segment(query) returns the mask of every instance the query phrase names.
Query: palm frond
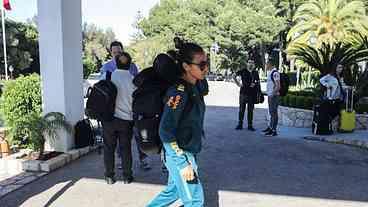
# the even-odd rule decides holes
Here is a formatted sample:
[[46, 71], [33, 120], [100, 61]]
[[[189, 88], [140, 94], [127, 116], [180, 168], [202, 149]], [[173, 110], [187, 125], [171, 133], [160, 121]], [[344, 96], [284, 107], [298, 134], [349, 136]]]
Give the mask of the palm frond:
[[352, 65], [358, 62], [368, 60], [368, 49], [363, 46], [356, 48], [350, 44], [341, 42], [336, 43], [322, 43], [321, 47], [317, 48], [311, 46], [306, 44], [296, 44], [292, 49], [288, 50], [289, 55], [293, 56], [297, 59], [302, 61], [312, 67], [318, 70], [323, 74], [330, 72], [331, 70], [335, 70], [338, 64], [342, 64], [348, 68]]
[[66, 120], [66, 118], [62, 113], [58, 112], [49, 112], [51, 113], [47, 113], [42, 119], [43, 125], [43, 131], [52, 138], [56, 138], [57, 136], [57, 130], [61, 129], [65, 129], [67, 132], [71, 132], [72, 131], [72, 127]]

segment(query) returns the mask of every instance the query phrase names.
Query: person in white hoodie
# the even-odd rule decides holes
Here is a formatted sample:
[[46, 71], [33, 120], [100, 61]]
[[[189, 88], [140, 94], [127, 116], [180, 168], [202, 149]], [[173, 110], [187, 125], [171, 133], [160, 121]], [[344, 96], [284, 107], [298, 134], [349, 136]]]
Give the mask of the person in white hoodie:
[[121, 55], [116, 56], [117, 70], [111, 73], [111, 80], [117, 88], [117, 94], [115, 108], [114, 119], [109, 122], [104, 122], [103, 126], [104, 136], [104, 153], [105, 175], [106, 182], [109, 184], [115, 183], [115, 174], [114, 170], [115, 162], [115, 157], [114, 155], [118, 139], [122, 147], [123, 167], [123, 181], [126, 185], [133, 181], [132, 163], [132, 155], [131, 144], [134, 124], [133, 120], [132, 103], [132, 95], [135, 89], [134, 85], [132, 82], [134, 77], [129, 71], [129, 67], [132, 59], [128, 53], [123, 52]]

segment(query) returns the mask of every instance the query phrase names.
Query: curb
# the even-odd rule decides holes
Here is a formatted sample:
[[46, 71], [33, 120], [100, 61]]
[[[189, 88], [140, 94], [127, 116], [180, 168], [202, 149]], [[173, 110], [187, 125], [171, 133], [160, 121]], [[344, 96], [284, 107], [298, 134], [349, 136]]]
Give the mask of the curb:
[[347, 139], [332, 137], [326, 137], [310, 136], [306, 136], [301, 138], [308, 140], [325, 142], [337, 144], [341, 144], [351, 146], [360, 148], [364, 149], [368, 149], [368, 140], [358, 140], [350, 139], [352, 140]]

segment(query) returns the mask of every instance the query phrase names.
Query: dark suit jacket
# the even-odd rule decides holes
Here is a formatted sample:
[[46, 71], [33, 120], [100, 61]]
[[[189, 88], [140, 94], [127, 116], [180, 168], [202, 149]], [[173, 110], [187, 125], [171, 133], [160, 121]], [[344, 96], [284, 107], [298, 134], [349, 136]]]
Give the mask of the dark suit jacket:
[[[255, 71], [255, 70], [251, 72], [246, 69], [244, 69], [237, 72], [236, 75], [241, 77], [242, 82], [242, 86], [240, 90], [240, 93], [251, 97], [256, 97], [257, 93], [261, 92], [260, 91], [260, 81], [258, 71]], [[251, 83], [254, 83], [255, 85], [254, 87], [250, 87]]]

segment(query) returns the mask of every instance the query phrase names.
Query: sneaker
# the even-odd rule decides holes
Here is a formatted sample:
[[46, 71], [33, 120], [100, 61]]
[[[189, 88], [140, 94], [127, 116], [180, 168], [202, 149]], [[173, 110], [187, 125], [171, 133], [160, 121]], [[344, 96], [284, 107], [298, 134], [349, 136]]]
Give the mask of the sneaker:
[[235, 129], [236, 130], [242, 130], [243, 128], [244, 127], [240, 124], [238, 124]]
[[274, 130], [272, 130], [270, 131], [266, 133], [265, 132], [265, 136], [269, 137], [276, 136], [277, 136], [277, 132]]
[[252, 126], [248, 126], [248, 130], [251, 131], [256, 131]]
[[110, 185], [114, 184], [116, 181], [114, 177], [107, 177], [106, 175], [105, 179], [106, 183]]
[[151, 167], [149, 163], [147, 158], [146, 158], [140, 161], [140, 168], [146, 171], [147, 171], [151, 169]]
[[273, 130], [269, 127], [268, 127], [264, 130], [261, 131], [265, 133], [266, 133], [270, 131], [271, 131]]
[[129, 184], [133, 182], [134, 178], [133, 176], [126, 176], [128, 177], [123, 177], [123, 183], [125, 184]]

